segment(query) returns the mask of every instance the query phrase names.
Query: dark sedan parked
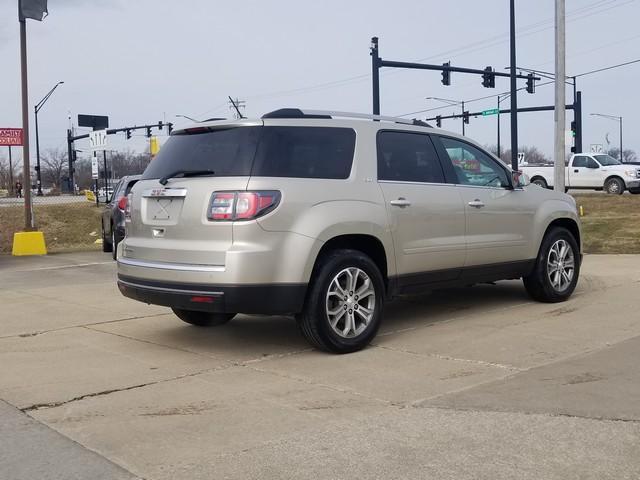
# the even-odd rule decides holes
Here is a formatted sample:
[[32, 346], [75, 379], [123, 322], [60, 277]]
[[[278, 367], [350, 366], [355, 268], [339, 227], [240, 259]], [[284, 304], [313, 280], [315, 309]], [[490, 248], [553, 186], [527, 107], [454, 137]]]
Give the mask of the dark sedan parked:
[[114, 188], [112, 197], [105, 207], [102, 214], [102, 242], [104, 252], [113, 252], [113, 258], [116, 259], [117, 244], [125, 237], [125, 212], [127, 200], [127, 196], [136, 182], [140, 179], [140, 175], [124, 176]]

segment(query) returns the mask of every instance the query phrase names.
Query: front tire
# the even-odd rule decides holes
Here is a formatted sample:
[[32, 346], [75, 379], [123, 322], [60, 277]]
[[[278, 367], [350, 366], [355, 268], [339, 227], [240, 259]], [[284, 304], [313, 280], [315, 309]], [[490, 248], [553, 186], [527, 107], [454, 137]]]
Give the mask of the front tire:
[[311, 344], [319, 349], [335, 353], [348, 353], [360, 350], [366, 347], [376, 335], [381, 322], [384, 300], [384, 283], [380, 271], [371, 258], [359, 251], [343, 249], [331, 252], [319, 260], [313, 276], [303, 311], [298, 317], [298, 323], [303, 335]]
[[183, 321], [192, 325], [202, 327], [219, 326], [227, 323], [234, 318], [236, 314], [232, 313], [214, 313], [208, 312], [187, 310], [172, 308], [175, 315]]
[[533, 270], [531, 274], [523, 278], [524, 286], [531, 297], [537, 301], [549, 303], [562, 302], [569, 298], [575, 289], [578, 280], [580, 268], [580, 253], [577, 241], [569, 230], [561, 227], [553, 227], [544, 238]]
[[611, 178], [604, 184], [605, 191], [609, 194], [619, 195], [623, 193], [625, 189], [624, 183], [621, 179], [617, 178]]

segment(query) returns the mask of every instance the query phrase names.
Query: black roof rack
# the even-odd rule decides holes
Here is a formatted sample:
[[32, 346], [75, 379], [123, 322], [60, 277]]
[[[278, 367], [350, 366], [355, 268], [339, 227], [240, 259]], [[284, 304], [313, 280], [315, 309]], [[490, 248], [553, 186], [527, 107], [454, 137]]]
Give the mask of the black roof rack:
[[328, 119], [333, 118], [329, 115], [321, 114], [312, 114], [303, 112], [301, 109], [295, 108], [283, 108], [267, 113], [262, 116], [263, 119], [274, 118], [295, 118]]
[[304, 110], [297, 108], [284, 108], [267, 113], [261, 117], [264, 119], [283, 118], [295, 119], [293, 118], [320, 119], [345, 118], [368, 119], [378, 121], [384, 121], [396, 123], [427, 127], [432, 128], [430, 124], [418, 119], [407, 119], [403, 118], [347, 112], [333, 111], [309, 110]]

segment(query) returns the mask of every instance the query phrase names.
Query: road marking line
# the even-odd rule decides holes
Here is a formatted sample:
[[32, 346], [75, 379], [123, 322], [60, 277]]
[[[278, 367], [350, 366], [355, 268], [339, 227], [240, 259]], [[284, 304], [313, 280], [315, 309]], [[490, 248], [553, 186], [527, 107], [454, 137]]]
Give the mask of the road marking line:
[[113, 261], [107, 261], [103, 262], [95, 262], [79, 264], [44, 267], [30, 269], [18, 270], [11, 270], [8, 272], [29, 272], [45, 270], [65, 269], [67, 268], [82, 267], [98, 265], [113, 264]]

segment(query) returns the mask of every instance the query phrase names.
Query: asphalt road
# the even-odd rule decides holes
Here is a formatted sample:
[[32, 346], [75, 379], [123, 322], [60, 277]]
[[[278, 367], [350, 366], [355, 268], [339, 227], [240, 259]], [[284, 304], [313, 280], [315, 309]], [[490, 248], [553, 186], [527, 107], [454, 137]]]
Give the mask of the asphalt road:
[[107, 254], [87, 253], [28, 258], [0, 257], [0, 399], [0, 452], [0, 478], [284, 479], [384, 479], [388, 478], [487, 479], [635, 479], [640, 477], [640, 256], [587, 256], [577, 293], [564, 304], [538, 304], [529, 300], [519, 282], [512, 281], [403, 299], [388, 306], [383, 329], [372, 347], [356, 354], [337, 356], [311, 350], [297, 332], [293, 319], [241, 316], [223, 328], [201, 329], [183, 324], [167, 310], [131, 301], [119, 295], [114, 283], [114, 266]]

